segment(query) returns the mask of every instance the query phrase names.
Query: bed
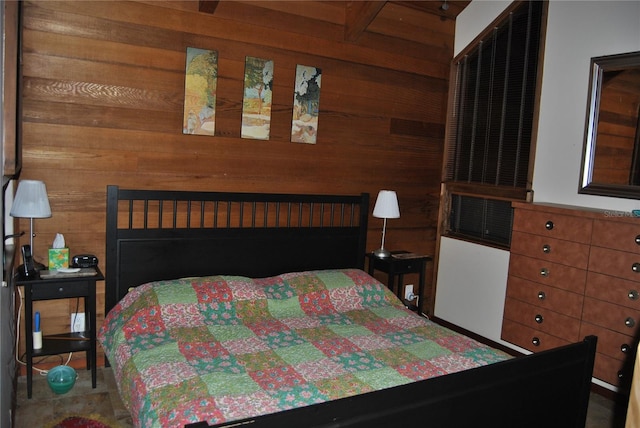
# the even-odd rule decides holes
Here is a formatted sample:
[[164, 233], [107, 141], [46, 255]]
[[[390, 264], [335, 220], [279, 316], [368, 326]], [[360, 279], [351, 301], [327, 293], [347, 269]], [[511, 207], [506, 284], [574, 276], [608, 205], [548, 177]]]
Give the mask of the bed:
[[540, 353], [515, 358], [409, 311], [386, 286], [364, 272], [370, 196], [267, 194], [138, 190], [107, 186], [105, 317], [98, 338], [113, 369], [120, 393], [136, 427], [177, 426], [327, 427], [420, 425], [431, 426], [585, 426], [596, 338]]

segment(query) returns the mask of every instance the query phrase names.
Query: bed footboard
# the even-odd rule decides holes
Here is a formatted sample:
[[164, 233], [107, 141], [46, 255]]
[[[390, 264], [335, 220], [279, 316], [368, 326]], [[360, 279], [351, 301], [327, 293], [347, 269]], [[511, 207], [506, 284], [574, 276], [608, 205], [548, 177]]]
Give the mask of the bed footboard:
[[[249, 419], [221, 424], [215, 427], [250, 426], [255, 428], [280, 427], [394, 427], [398, 426], [461, 427], [483, 426], [502, 427], [585, 427], [597, 338], [589, 335], [581, 342], [554, 349], [516, 358], [482, 367], [388, 389]], [[211, 426], [204, 422], [187, 425], [192, 428]]]

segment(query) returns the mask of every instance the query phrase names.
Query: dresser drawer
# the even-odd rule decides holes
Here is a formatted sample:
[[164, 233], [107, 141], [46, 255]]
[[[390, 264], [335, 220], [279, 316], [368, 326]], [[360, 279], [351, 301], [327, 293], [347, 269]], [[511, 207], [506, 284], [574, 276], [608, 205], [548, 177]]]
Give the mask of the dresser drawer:
[[593, 226], [592, 245], [640, 254], [640, 218], [637, 223], [628, 223], [600, 220], [595, 220]]
[[608, 383], [621, 388], [628, 391], [632, 376], [632, 361], [621, 361], [600, 353], [596, 353], [595, 363], [593, 372], [593, 376]]
[[593, 221], [589, 218], [577, 217], [566, 215], [521, 209], [515, 209], [513, 230], [559, 239], [587, 244], [591, 242], [592, 225]]
[[632, 254], [600, 247], [592, 246], [589, 261], [589, 271], [597, 272], [633, 281], [640, 282], [640, 254]]
[[535, 282], [568, 290], [579, 294], [583, 294], [586, 280], [586, 270], [576, 268], [556, 263], [545, 261], [516, 254], [511, 254], [509, 265], [509, 274], [515, 276]]
[[580, 320], [560, 313], [536, 306], [508, 297], [505, 301], [504, 318], [517, 322], [532, 329], [552, 335], [566, 340], [572, 342], [579, 340], [580, 326]]
[[513, 231], [512, 236], [512, 241], [510, 249], [512, 253], [520, 254], [544, 260], [571, 266], [582, 269], [586, 269], [588, 264], [590, 247], [586, 244], [557, 239], [546, 236], [536, 235], [517, 231]]
[[504, 319], [503, 322], [501, 339], [533, 352], [537, 352], [569, 344], [570, 342], [543, 332], [533, 329], [508, 319]]
[[637, 347], [637, 340], [627, 335], [616, 332], [584, 321], [581, 325], [580, 337], [585, 337], [589, 335], [593, 335], [598, 336], [597, 351], [604, 354], [621, 361], [627, 360], [630, 357], [634, 359]]
[[423, 259], [393, 259], [393, 270], [395, 274], [411, 273], [415, 273], [419, 272], [424, 268], [425, 260]]
[[585, 291], [585, 295], [592, 297], [596, 299], [605, 301], [637, 310], [640, 310], [640, 283], [593, 272], [588, 272]]
[[89, 281], [67, 282], [40, 282], [31, 286], [31, 296], [33, 300], [61, 299], [63, 298], [80, 297], [89, 296], [91, 291], [90, 285]]
[[545, 309], [554, 311], [575, 318], [580, 318], [582, 313], [583, 299], [583, 295], [557, 288], [548, 286], [513, 276], [509, 276], [507, 288], [507, 296]]
[[589, 323], [601, 326], [614, 331], [633, 337], [639, 332], [640, 322], [640, 311], [635, 310], [610, 303], [594, 299], [590, 297], [585, 297], [584, 302], [582, 320]]

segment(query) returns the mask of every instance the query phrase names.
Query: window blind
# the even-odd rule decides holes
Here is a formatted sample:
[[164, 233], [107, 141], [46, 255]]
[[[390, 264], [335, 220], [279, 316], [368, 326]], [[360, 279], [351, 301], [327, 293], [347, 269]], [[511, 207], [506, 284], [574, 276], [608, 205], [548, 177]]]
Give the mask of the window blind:
[[528, 182], [528, 170], [535, 102], [538, 62], [538, 53], [543, 2], [531, 1], [523, 4], [508, 15], [504, 22], [497, 26], [470, 51], [458, 59], [455, 64], [455, 83], [457, 87], [454, 107], [455, 131], [448, 147], [448, 161], [446, 167], [445, 180], [485, 184], [499, 186], [526, 187]]

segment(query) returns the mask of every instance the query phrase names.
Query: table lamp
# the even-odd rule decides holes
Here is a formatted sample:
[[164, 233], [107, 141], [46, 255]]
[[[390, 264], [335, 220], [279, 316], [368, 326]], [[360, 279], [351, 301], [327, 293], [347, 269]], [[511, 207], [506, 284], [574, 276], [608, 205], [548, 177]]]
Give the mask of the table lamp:
[[377, 218], [382, 218], [383, 220], [382, 240], [380, 248], [374, 251], [374, 255], [380, 258], [387, 258], [392, 254], [384, 248], [386, 229], [386, 222], [388, 218], [399, 218], [400, 214], [396, 192], [389, 190], [381, 190], [378, 195], [373, 212], [373, 216]]
[[[34, 218], [47, 218], [51, 217], [51, 212], [45, 184], [41, 181], [33, 180], [23, 180], [19, 182], [17, 190], [10, 213], [11, 216], [17, 218], [30, 218], [30, 252], [34, 255], [34, 247], [33, 238], [35, 237], [34, 228]], [[45, 266], [39, 263], [35, 263], [36, 270], [43, 270]]]

